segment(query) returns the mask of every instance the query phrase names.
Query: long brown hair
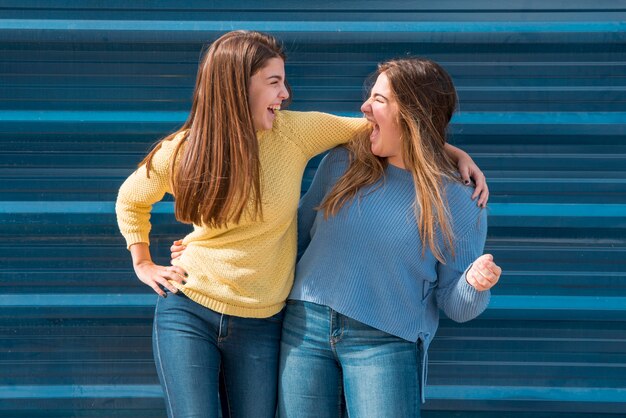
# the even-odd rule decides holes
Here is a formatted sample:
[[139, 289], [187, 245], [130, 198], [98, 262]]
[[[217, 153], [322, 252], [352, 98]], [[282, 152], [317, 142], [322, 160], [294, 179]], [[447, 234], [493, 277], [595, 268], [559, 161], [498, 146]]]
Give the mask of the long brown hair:
[[[223, 227], [230, 223], [238, 223], [245, 213], [253, 218], [262, 217], [262, 210], [259, 151], [258, 142], [249, 107], [248, 95], [250, 78], [273, 58], [287, 59], [282, 47], [277, 39], [267, 34], [253, 31], [233, 31], [225, 34], [212, 43], [206, 52], [199, 65], [191, 110], [188, 119], [179, 130], [163, 139], [145, 158], [139, 165], [145, 164], [149, 176], [152, 158], [164, 141], [169, 141], [182, 132], [186, 139], [177, 146], [171, 162], [172, 191], [175, 197], [175, 216], [179, 221], [216, 227]], [[185, 144], [181, 156], [177, 157], [183, 143]]]
[[[437, 242], [438, 231], [443, 235], [445, 245], [454, 255], [453, 238], [444, 186], [444, 179], [458, 180], [455, 167], [444, 149], [446, 141], [446, 130], [457, 104], [457, 95], [451, 78], [441, 66], [431, 60], [415, 58], [404, 58], [389, 61], [379, 65], [375, 77], [385, 72], [398, 108], [397, 120], [402, 132], [403, 145], [402, 154], [405, 167], [411, 172], [414, 182], [416, 197], [414, 208], [421, 240], [424, 244], [423, 248], [428, 247], [439, 261], [445, 262], [442, 251]], [[320, 206], [327, 217], [336, 214], [342, 206], [354, 198], [362, 187], [375, 184], [383, 177], [387, 161], [372, 154], [368, 136], [362, 134], [347, 145], [350, 152], [350, 163], [346, 172], [339, 180]]]

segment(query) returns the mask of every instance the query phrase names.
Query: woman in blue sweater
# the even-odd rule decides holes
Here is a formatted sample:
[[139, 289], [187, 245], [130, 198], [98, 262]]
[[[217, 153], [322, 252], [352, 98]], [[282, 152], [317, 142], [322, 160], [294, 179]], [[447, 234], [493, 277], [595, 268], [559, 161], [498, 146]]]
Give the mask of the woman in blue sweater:
[[283, 327], [280, 364], [279, 411], [281, 417], [338, 417], [345, 404], [349, 417], [418, 417], [426, 378], [427, 350], [437, 329], [440, 308], [453, 320], [461, 322], [473, 319], [486, 308], [490, 297], [489, 289], [497, 283], [501, 270], [489, 255], [482, 255], [487, 231], [486, 211], [471, 201], [472, 189], [462, 184], [454, 166], [444, 151], [447, 127], [457, 104], [456, 93], [449, 75], [437, 63], [422, 59], [400, 59], [379, 65], [376, 82], [361, 109], [372, 125], [371, 135], [334, 150], [322, 161], [309, 190], [301, 200], [298, 218], [300, 258], [297, 265], [295, 283], [288, 302]]

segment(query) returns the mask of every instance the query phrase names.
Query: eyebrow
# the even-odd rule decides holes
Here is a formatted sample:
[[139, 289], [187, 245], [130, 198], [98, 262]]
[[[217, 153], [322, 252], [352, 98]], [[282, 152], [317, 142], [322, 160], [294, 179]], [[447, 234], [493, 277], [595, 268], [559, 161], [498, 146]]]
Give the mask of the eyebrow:
[[386, 100], [388, 101], [388, 98], [383, 95], [379, 93], [375, 93], [374, 92], [373, 97], [381, 97]]
[[275, 79], [279, 80], [279, 81], [283, 79], [283, 77], [279, 75], [273, 75], [268, 77], [267, 76], [267, 80]]

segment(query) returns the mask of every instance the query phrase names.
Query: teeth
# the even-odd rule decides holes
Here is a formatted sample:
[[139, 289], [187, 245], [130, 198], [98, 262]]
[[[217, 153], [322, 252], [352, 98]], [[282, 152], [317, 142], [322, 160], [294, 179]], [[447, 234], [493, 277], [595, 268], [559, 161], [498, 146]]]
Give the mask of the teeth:
[[267, 108], [273, 111], [279, 110], [281, 109], [281, 105], [272, 105]]

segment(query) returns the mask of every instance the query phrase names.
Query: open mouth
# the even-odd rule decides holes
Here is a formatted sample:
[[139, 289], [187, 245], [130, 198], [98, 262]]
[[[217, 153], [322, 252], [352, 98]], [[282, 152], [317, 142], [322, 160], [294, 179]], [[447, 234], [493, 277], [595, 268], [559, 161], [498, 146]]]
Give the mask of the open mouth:
[[281, 109], [281, 105], [272, 105], [268, 107], [268, 110], [271, 112], [269, 113], [275, 114], [275, 111], [277, 111]]
[[372, 131], [370, 135], [370, 140], [374, 140], [378, 135], [380, 131], [379, 125], [375, 123], [371, 122], [372, 127]]

